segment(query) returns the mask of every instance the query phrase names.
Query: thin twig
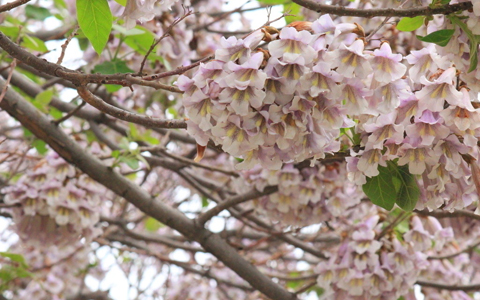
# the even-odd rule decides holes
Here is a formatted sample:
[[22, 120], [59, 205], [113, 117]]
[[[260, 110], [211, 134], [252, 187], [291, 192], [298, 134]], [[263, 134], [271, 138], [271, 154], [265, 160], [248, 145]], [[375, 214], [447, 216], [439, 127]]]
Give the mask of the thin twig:
[[210, 171], [219, 172], [230, 176], [239, 177], [239, 175], [237, 172], [224, 170], [216, 167], [210, 166], [196, 162], [195, 161], [181, 156], [175, 155], [170, 153], [164, 148], [163, 148], [154, 147], [149, 149], [145, 149], [145, 151], [159, 151], [166, 155], [167, 156], [194, 166], [202, 168]]
[[308, 290], [317, 284], [317, 282], [318, 281], [314, 280], [310, 282], [301, 287], [296, 291], [293, 293], [296, 295], [300, 294]]
[[1, 94], [0, 95], [0, 103], [4, 97], [7, 91], [9, 87], [9, 86], [12, 76], [14, 70], [16, 65], [16, 60], [15, 57], [10, 65], [10, 70], [7, 77], [6, 82], [6, 84], [2, 90]]
[[[392, 16], [387, 16], [380, 25], [371, 32], [366, 38], [367, 41], [369, 41], [371, 37], [379, 31], [381, 27], [383, 27], [388, 21], [391, 17]], [[398, 8], [403, 8], [403, 6], [410, 0], [405, 0], [404, 2], [400, 4]]]
[[64, 116], [57, 120], [51, 121], [56, 125], [58, 125], [71, 117], [76, 113], [84, 106], [86, 105], [86, 103], [83, 99], [82, 101], [83, 102], [74, 109], [68, 113]]
[[214, 58], [213, 54], [204, 58], [198, 61], [187, 66], [183, 66], [179, 67], [174, 70], [145, 76], [142, 77], [143, 80], [154, 80], [158, 79], [175, 75], [179, 75], [184, 73], [187, 71], [196, 67], [202, 63], [210, 60]]
[[258, 190], [254, 189], [244, 194], [238, 195], [219, 203], [216, 206], [197, 217], [197, 224], [203, 225], [212, 218], [217, 215], [222, 211], [226, 209], [247, 201], [263, 196], [272, 194], [278, 191], [278, 186], [269, 186], [264, 189], [263, 192], [259, 192]]
[[433, 260], [449, 259], [455, 257], [463, 253], [469, 252], [472, 250], [473, 250], [480, 245], [480, 240], [472, 245], [462, 250], [455, 253], [449, 255], [439, 256], [430, 256], [426, 259]]
[[205, 24], [203, 24], [194, 28], [193, 29], [194, 32], [202, 30], [224, 19], [230, 15], [234, 13], [242, 11], [242, 8], [252, 0], [249, 0], [241, 5], [241, 6], [235, 9], [230, 11], [224, 12], [217, 17], [213, 20]]
[[72, 32], [67, 38], [65, 42], [61, 45], [61, 53], [57, 61], [57, 65], [61, 65], [65, 55], [66, 49], [68, 46], [70, 42], [77, 34], [77, 32], [79, 28], [77, 25], [74, 30]]
[[172, 31], [173, 27], [189, 16], [193, 14], [193, 11], [184, 7], [184, 15], [181, 17], [173, 21], [166, 29], [163, 35], [152, 44], [143, 59], [141, 63], [139, 72], [137, 73], [141, 76], [147, 59], [150, 54], [159, 43], [165, 38], [170, 35], [171, 30]]

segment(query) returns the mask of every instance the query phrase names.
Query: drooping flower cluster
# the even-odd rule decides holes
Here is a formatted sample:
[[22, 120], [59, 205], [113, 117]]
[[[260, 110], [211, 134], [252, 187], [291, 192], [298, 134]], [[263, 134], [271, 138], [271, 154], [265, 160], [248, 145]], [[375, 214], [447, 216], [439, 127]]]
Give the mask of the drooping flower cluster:
[[334, 163], [322, 164], [318, 163], [312, 167], [297, 168], [292, 164], [286, 164], [280, 171], [272, 171], [256, 168], [244, 173], [248, 180], [261, 192], [266, 185], [278, 185], [278, 192], [260, 198], [254, 206], [260, 212], [266, 214], [270, 219], [280, 221], [285, 224], [303, 226], [319, 223], [340, 215], [347, 209], [359, 203], [363, 194], [356, 185], [348, 181], [345, 163]]
[[319, 286], [325, 289], [320, 299], [396, 299], [407, 294], [409, 290], [417, 280], [421, 270], [428, 265], [425, 255], [415, 249], [416, 243], [408, 242], [403, 242], [392, 236], [387, 235], [382, 237], [378, 236], [383, 227], [378, 214], [374, 214], [356, 224], [334, 254], [330, 257], [329, 261], [322, 262], [316, 267], [319, 274], [317, 282]]
[[[480, 158], [477, 146], [480, 114], [470, 103], [478, 98], [478, 90], [458, 87], [457, 75], [471, 83], [464, 67], [457, 68], [446, 57], [439, 54], [437, 45], [412, 52], [405, 57], [393, 53], [388, 43], [382, 43], [374, 51], [366, 51], [364, 40], [355, 38], [362, 35], [362, 29], [353, 24], [336, 24], [326, 15], [309, 25], [297, 29], [311, 29], [298, 31], [293, 26], [282, 29], [277, 39], [268, 43], [268, 50], [254, 50], [263, 39], [268, 41], [273, 37], [265, 30], [255, 32], [242, 41], [232, 37], [224, 41], [216, 53], [215, 60], [201, 66], [191, 79], [185, 76], [179, 77], [178, 86], [185, 91], [184, 104], [188, 118], [188, 129], [200, 145], [205, 145], [210, 138], [230, 154], [245, 159], [236, 167], [248, 169], [258, 164], [270, 170], [277, 170], [285, 163], [299, 162], [311, 158], [317, 159], [340, 149], [341, 128], [353, 127], [361, 139], [359, 151], [352, 151], [352, 158], [347, 158], [350, 177], [358, 184], [365, 184], [365, 178], [379, 175], [378, 166], [386, 166], [386, 161], [397, 160], [399, 165], [408, 165], [411, 174], [417, 175], [422, 194], [417, 209], [443, 207], [450, 209], [466, 207], [478, 199], [472, 179], [469, 162]], [[405, 58], [410, 67], [407, 80], [407, 66], [401, 61]]]
[[[125, 26], [129, 29], [135, 27], [136, 21], [145, 22], [153, 19], [155, 15], [160, 15], [163, 11], [168, 11], [173, 4], [179, 0], [127, 0], [126, 6], [122, 16], [125, 20]], [[184, 4], [187, 6], [189, 4]]]
[[[311, 25], [316, 35], [305, 30], [299, 31], [292, 27], [286, 27], [279, 34], [277, 40], [269, 43], [268, 50], [254, 50], [263, 39], [270, 39], [271, 35], [261, 31], [256, 31], [246, 38], [238, 40], [234, 37], [222, 40], [221, 48], [216, 51], [215, 60], [202, 65], [191, 79], [185, 76], [179, 78], [177, 84], [185, 92], [183, 101], [189, 121], [188, 129], [200, 145], [205, 145], [210, 138], [230, 154], [245, 159], [238, 168], [250, 168], [258, 163], [269, 169], [279, 169], [284, 162], [299, 162], [311, 157], [318, 158], [324, 157], [325, 152], [334, 152], [340, 150], [340, 143], [336, 140], [340, 134], [340, 129], [353, 126], [353, 121], [347, 118], [347, 114], [358, 115], [361, 99], [369, 93], [365, 90], [361, 81], [355, 78], [348, 79], [348, 84], [338, 84], [344, 77], [365, 75], [372, 69], [363, 54], [363, 41], [355, 41], [351, 48], [344, 46], [336, 52], [330, 51], [331, 59], [326, 59], [326, 32], [336, 30], [330, 17], [326, 16]], [[337, 67], [334, 56], [341, 56], [359, 63], [354, 68], [348, 68], [344, 76], [331, 69]], [[343, 99], [347, 99], [347, 105], [342, 105]]]
[[83, 237], [90, 239], [96, 237], [101, 229], [94, 226], [99, 220], [99, 214], [97, 207], [101, 200], [101, 196], [105, 189], [86, 175], [82, 174], [56, 154], [48, 156], [31, 170], [27, 171], [15, 184], [4, 189], [5, 195], [4, 203], [14, 206], [12, 212], [17, 234], [26, 243], [33, 243], [39, 246], [55, 245], [60, 246], [75, 242]]
[[[413, 51], [406, 59], [414, 65], [410, 70], [411, 78], [417, 89], [415, 93], [401, 103], [394, 111], [371, 118], [356, 128], [362, 135], [362, 144], [365, 150], [352, 154], [362, 156], [347, 158], [350, 170], [359, 172], [370, 177], [379, 175], [378, 165], [385, 166], [387, 160], [398, 159], [398, 165], [408, 165], [410, 174], [420, 175], [418, 180], [422, 193], [420, 200], [417, 205], [418, 209], [428, 208], [434, 209], [442, 206], [446, 209], [464, 208], [479, 199], [472, 181], [470, 167], [465, 157], [466, 155], [477, 160], [479, 156], [477, 144], [480, 115], [479, 111], [472, 106], [472, 96], [466, 89], [456, 90], [456, 68], [439, 69], [436, 65], [432, 69], [434, 73], [428, 70], [438, 60], [433, 48], [417, 51]], [[420, 78], [415, 76], [419, 68], [425, 69], [430, 81], [424, 75]], [[359, 184], [364, 183], [365, 177], [352, 175]]]
[[29, 280], [23, 288], [18, 291], [17, 299], [36, 299], [40, 300], [61, 299], [67, 299], [71, 297], [75, 297], [82, 288], [88, 292], [89, 288], [83, 286], [84, 277], [78, 275], [88, 270], [90, 274], [100, 277], [103, 275], [99, 268], [90, 264], [89, 256], [91, 249], [89, 245], [84, 245], [78, 241], [61, 247], [54, 245], [41, 248], [33, 245], [17, 244], [10, 250], [15, 252], [24, 254], [24, 258], [30, 269], [35, 270], [35, 276]]

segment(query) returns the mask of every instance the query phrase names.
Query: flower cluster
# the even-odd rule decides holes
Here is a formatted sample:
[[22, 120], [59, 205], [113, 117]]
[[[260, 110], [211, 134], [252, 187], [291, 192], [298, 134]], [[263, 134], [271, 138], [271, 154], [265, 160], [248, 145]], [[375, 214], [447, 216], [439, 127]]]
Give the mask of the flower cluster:
[[345, 163], [334, 163], [322, 164], [318, 163], [312, 167], [307, 166], [300, 169], [291, 164], [285, 164], [280, 171], [272, 171], [256, 168], [244, 173], [247, 179], [261, 192], [266, 185], [278, 185], [278, 192], [262, 197], [256, 201], [255, 207], [258, 211], [267, 215], [270, 219], [280, 221], [286, 224], [298, 226], [305, 226], [322, 222], [341, 215], [347, 209], [359, 203], [363, 194], [356, 185], [348, 181]]
[[[254, 32], [246, 38], [237, 40], [234, 36], [221, 41], [221, 48], [216, 51], [215, 60], [201, 65], [192, 78], [181, 76], [177, 82], [179, 88], [185, 91], [183, 101], [188, 118], [188, 130], [196, 139], [198, 144], [205, 146], [209, 139], [222, 146], [223, 150], [245, 160], [237, 167], [247, 169], [258, 163], [268, 169], [279, 170], [284, 162], [298, 162], [310, 158], [323, 158], [326, 152], [334, 152], [340, 149], [339, 137], [341, 128], [348, 128], [355, 124], [346, 116], [359, 114], [363, 96], [368, 94], [360, 80], [356, 78], [348, 78], [346, 84], [339, 84], [345, 77], [365, 76], [372, 70], [363, 53], [363, 41], [357, 40], [350, 47], [344, 46], [328, 53], [331, 57], [327, 59], [326, 46], [327, 38], [326, 33], [336, 30], [334, 24], [327, 15], [310, 25], [315, 35], [306, 30], [298, 31], [293, 27], [285, 27], [278, 35], [278, 39], [268, 43], [268, 51], [261, 49], [254, 50], [263, 40], [270, 40], [276, 33], [271, 34], [264, 30]], [[334, 65], [337, 58], [355, 61], [356, 67], [343, 69], [343, 65]], [[350, 33], [355, 29], [349, 27]], [[346, 73], [341, 76], [339, 71]], [[347, 103], [343, 105], [344, 98]]]
[[[479, 135], [477, 130], [480, 126], [480, 112], [472, 106], [472, 96], [465, 88], [458, 91], [455, 87], [457, 70], [453, 67], [438, 69], [434, 62], [438, 60], [433, 48], [418, 51], [413, 51], [406, 59], [413, 65], [409, 72], [414, 76], [419, 68], [427, 69], [427, 77], [429, 73], [428, 68], [433, 66], [434, 73], [429, 74], [430, 81], [424, 76], [420, 77], [410, 76], [417, 89], [408, 99], [402, 99], [401, 104], [392, 112], [373, 117], [364, 123], [357, 126], [357, 130], [362, 136], [361, 145], [365, 148], [358, 153], [352, 152], [355, 157], [347, 159], [351, 171], [371, 177], [379, 174], [378, 165], [385, 166], [387, 160], [398, 159], [398, 165], [408, 165], [410, 174], [418, 175], [418, 180], [422, 193], [421, 198], [417, 205], [418, 209], [428, 208], [435, 209], [442, 206], [446, 209], [464, 208], [479, 199], [471, 178], [472, 173], [468, 161], [464, 159], [466, 155], [475, 159], [479, 158], [477, 143]], [[351, 176], [360, 184], [365, 183], [365, 176]]]
[[321, 263], [317, 266], [317, 271], [320, 275], [317, 280], [319, 286], [325, 289], [322, 299], [396, 299], [407, 294], [418, 278], [420, 271], [428, 265], [425, 255], [415, 250], [411, 243], [402, 242], [394, 237], [384, 236], [379, 239], [378, 235], [382, 226], [379, 216], [375, 214], [356, 224], [353, 229], [329, 260]]
[[128, 0], [126, 4], [125, 9], [122, 16], [125, 20], [125, 27], [129, 29], [135, 27], [137, 20], [141, 22], [145, 22], [153, 19], [156, 15], [160, 15], [163, 11], [168, 11], [173, 4], [179, 0]]
[[94, 226], [99, 220], [99, 213], [96, 208], [99, 204], [105, 189], [86, 175], [79, 172], [71, 165], [55, 154], [48, 156], [32, 169], [27, 172], [14, 184], [4, 189], [6, 195], [4, 200], [6, 204], [14, 206], [12, 212], [17, 234], [27, 243], [35, 243], [42, 246], [55, 245], [59, 246], [69, 244], [83, 237], [93, 238], [101, 231]]
[[59, 247], [55, 245], [51, 245], [47, 247], [41, 248], [32, 245], [16, 244], [11, 250], [24, 254], [25, 260], [31, 269], [35, 270], [35, 276], [23, 288], [18, 291], [18, 299], [36, 299], [40, 300], [57, 299], [67, 299], [71, 297], [75, 297], [80, 289], [84, 288], [89, 291], [88, 287], [83, 287], [83, 276], [79, 276], [79, 273], [91, 268], [95, 269], [88, 272], [97, 277], [102, 277], [103, 273], [100, 268], [90, 265], [89, 256], [91, 249], [88, 245], [84, 245], [78, 242]]

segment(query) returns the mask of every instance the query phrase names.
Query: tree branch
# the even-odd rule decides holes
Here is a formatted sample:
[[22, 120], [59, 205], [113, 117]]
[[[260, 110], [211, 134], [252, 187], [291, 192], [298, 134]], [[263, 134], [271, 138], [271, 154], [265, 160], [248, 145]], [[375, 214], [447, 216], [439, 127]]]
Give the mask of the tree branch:
[[196, 220], [197, 224], [202, 226], [208, 221], [222, 211], [229, 208], [241, 203], [257, 198], [262, 196], [269, 195], [278, 191], [278, 186], [269, 186], [264, 189], [262, 193], [257, 190], [253, 189], [245, 194], [237, 195], [217, 204], [216, 206], [202, 214], [198, 216]]
[[99, 110], [105, 113], [114, 117], [125, 121], [134, 123], [151, 127], [164, 128], [186, 128], [186, 122], [183, 120], [167, 120], [155, 118], [134, 113], [118, 108], [107, 103], [102, 100], [89, 91], [86, 86], [81, 86], [77, 87], [77, 93], [81, 96], [83, 100]]
[[314, 0], [291, 0], [295, 3], [308, 9], [324, 14], [330, 14], [342, 16], [347, 16], [362, 17], [366, 18], [383, 16], [388, 17], [405, 17], [426, 16], [430, 16], [438, 14], [446, 15], [455, 12], [468, 10], [473, 8], [472, 2], [465, 2], [449, 5], [449, 4], [433, 8], [427, 6], [404, 9], [385, 8], [373, 9], [359, 9], [328, 5], [319, 3]]
[[17, 1], [13, 1], [0, 6], [0, 13], [11, 10], [12, 9], [27, 3], [31, 1], [32, 0], [15, 0]]
[[446, 290], [453, 291], [459, 291], [459, 290], [467, 292], [470, 291], [476, 291], [480, 290], [480, 284], [468, 285], [448, 285], [432, 282], [422, 281], [420, 280], [415, 283], [423, 287], [428, 287]]
[[466, 217], [478, 220], [480, 220], [480, 215], [478, 215], [473, 212], [466, 210], [456, 210], [452, 212], [446, 211], [436, 210], [431, 212], [427, 211], [414, 211], [419, 214], [424, 215], [432, 216], [436, 218], [449, 218], [462, 217]]
[[85, 85], [89, 83], [108, 84], [116, 84], [130, 87], [135, 84], [144, 86], [148, 86], [153, 88], [166, 90], [177, 93], [183, 93], [181, 90], [173, 86], [163, 84], [159, 82], [147, 81], [137, 77], [133, 77], [132, 74], [113, 74], [109, 75], [103, 74], [84, 74], [78, 71], [66, 68], [62, 66], [44, 60], [23, 49], [18, 45], [10, 40], [7, 36], [0, 31], [0, 47], [4, 49], [8, 54], [20, 61], [43, 73], [56, 77], [62, 78], [76, 85]]
[[472, 250], [473, 250], [480, 245], [480, 240], [472, 245], [462, 250], [452, 254], [441, 256], [430, 256], [426, 259], [433, 260], [449, 259], [455, 257], [463, 253], [469, 252]]

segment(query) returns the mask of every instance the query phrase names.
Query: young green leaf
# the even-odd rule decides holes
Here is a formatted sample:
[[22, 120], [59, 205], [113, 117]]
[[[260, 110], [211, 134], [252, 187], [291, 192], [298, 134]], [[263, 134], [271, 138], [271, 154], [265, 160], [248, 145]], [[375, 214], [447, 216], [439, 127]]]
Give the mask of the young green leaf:
[[49, 10], [43, 7], [32, 5], [26, 5], [25, 8], [25, 14], [27, 18], [29, 18], [42, 21], [47, 18], [51, 16], [52, 16]]
[[407, 32], [412, 31], [413, 31], [419, 28], [423, 25], [425, 17], [423, 16], [419, 16], [411, 18], [407, 17], [402, 18], [396, 27], [398, 30]]
[[455, 16], [450, 16], [449, 18], [452, 23], [460, 27], [466, 34], [469, 39], [470, 47], [470, 53], [469, 51], [470, 59], [470, 64], [468, 72], [470, 72], [476, 69], [478, 64], [478, 47], [480, 43], [480, 36], [478, 35], [474, 35], [473, 33], [468, 26], [457, 17]]
[[127, 66], [125, 61], [115, 59], [111, 61], [106, 61], [102, 63], [95, 66], [93, 70], [94, 72], [104, 74], [128, 73], [133, 73], [134, 71], [129, 68]]
[[453, 35], [453, 34], [455, 30], [451, 29], [443, 29], [445, 30], [441, 30], [433, 32], [424, 37], [420, 36], [417, 35], [417, 38], [422, 41], [436, 44], [443, 47], [447, 45]]
[[46, 52], [49, 50], [48, 49], [43, 41], [35, 37], [34, 37], [26, 35], [24, 37], [23, 35], [23, 40], [21, 44], [21, 46], [22, 46], [29, 49], [40, 52]]
[[420, 196], [420, 190], [414, 176], [410, 173], [407, 165], [401, 166], [395, 166], [396, 177], [401, 181], [400, 189], [397, 194], [396, 204], [400, 207], [406, 211], [412, 211], [415, 207]]
[[379, 166], [379, 175], [371, 178], [367, 177], [367, 181], [362, 187], [364, 192], [369, 198], [373, 203], [387, 210], [391, 210], [394, 206], [396, 201], [397, 193], [395, 189], [395, 186], [392, 180], [392, 173], [390, 169], [386, 167]]
[[77, 17], [79, 25], [85, 35], [89, 40], [97, 53], [100, 54], [104, 48], [108, 40], [112, 26], [113, 18], [107, 0], [76, 0], [77, 12]]
[[49, 112], [48, 111], [48, 105], [50, 102], [53, 96], [53, 92], [50, 88], [49, 90], [44, 91], [36, 95], [35, 99], [32, 102], [32, 103], [36, 108], [45, 113]]
[[44, 141], [39, 139], [35, 139], [32, 143], [32, 144], [35, 148], [39, 154], [43, 155], [47, 153], [48, 151], [48, 149], [45, 142]]
[[146, 230], [151, 232], [155, 232], [160, 228], [164, 227], [164, 224], [151, 217], [148, 217], [145, 221], [144, 225]]
[[301, 6], [295, 3], [287, 3], [289, 4], [284, 4], [284, 13], [288, 13], [290, 15], [284, 17], [287, 24], [294, 22], [295, 21], [299, 21], [303, 20], [303, 16], [300, 15], [301, 10]]

